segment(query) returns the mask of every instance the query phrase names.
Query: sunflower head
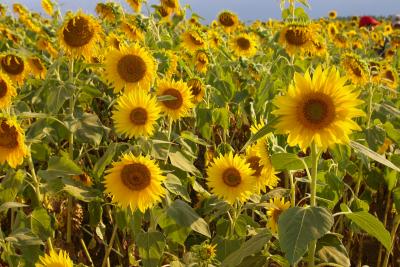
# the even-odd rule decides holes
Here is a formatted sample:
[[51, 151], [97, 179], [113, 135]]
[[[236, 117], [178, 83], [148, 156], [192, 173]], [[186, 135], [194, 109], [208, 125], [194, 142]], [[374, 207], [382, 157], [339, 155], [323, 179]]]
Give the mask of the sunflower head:
[[66, 251], [60, 250], [59, 253], [58, 253], [51, 249], [50, 253], [39, 257], [39, 261], [35, 264], [35, 267], [73, 267], [73, 263], [68, 254]]
[[328, 15], [330, 19], [335, 19], [337, 17], [337, 13], [336, 10], [333, 10], [329, 11]]
[[141, 7], [143, 0], [126, 0], [126, 1], [136, 13], [140, 13], [141, 9]]
[[42, 0], [41, 3], [43, 10], [50, 16], [52, 16], [54, 11], [54, 3], [49, 0]]
[[366, 63], [357, 55], [352, 53], [345, 53], [342, 57], [341, 62], [343, 67], [353, 83], [363, 85], [361, 84], [365, 84], [368, 81], [369, 75], [368, 67]]
[[229, 11], [222, 11], [218, 16], [217, 20], [219, 25], [221, 25], [225, 32], [229, 33], [233, 31], [237, 28], [239, 24], [239, 20], [237, 15]]
[[28, 62], [31, 70], [34, 75], [35, 76], [40, 79], [44, 79], [46, 75], [47, 71], [46, 67], [44, 65], [41, 60], [37, 57], [32, 57], [28, 59]]
[[189, 86], [191, 93], [193, 97], [193, 101], [194, 103], [198, 103], [202, 101], [204, 97], [205, 93], [205, 86], [201, 80], [200, 78], [192, 78], [187, 81], [188, 88]]
[[195, 69], [200, 73], [205, 73], [207, 70], [209, 62], [209, 58], [208, 55], [205, 50], [198, 50], [196, 53], [194, 58], [195, 60], [194, 65], [195, 63]]
[[18, 55], [10, 53], [6, 54], [4, 54], [0, 56], [0, 65], [3, 72], [4, 73], [8, 75], [12, 81], [16, 82], [18, 85], [22, 85], [25, 80], [26, 76], [27, 72], [28, 74], [29, 67], [24, 58]]
[[142, 31], [135, 25], [135, 23], [128, 21], [127, 22], [126, 20], [121, 23], [121, 29], [129, 39], [135, 42], [142, 42], [144, 39], [144, 35]]
[[22, 163], [28, 151], [25, 145], [25, 139], [24, 132], [18, 124], [16, 120], [3, 118], [0, 117], [0, 163], [8, 162], [9, 165], [13, 168]]
[[12, 102], [12, 98], [17, 95], [17, 94], [16, 90], [8, 76], [0, 72], [0, 109], [4, 109], [10, 106]]
[[312, 40], [313, 34], [312, 28], [307, 24], [294, 23], [290, 23], [283, 28], [280, 33], [279, 39], [279, 43], [283, 46], [288, 54], [292, 55], [297, 53], [302, 54], [307, 51], [313, 50]]
[[285, 198], [274, 198], [269, 200], [270, 208], [268, 208], [267, 215], [268, 217], [268, 221], [267, 225], [273, 233], [277, 233], [278, 229], [278, 221], [279, 217], [285, 210], [289, 209], [290, 205], [290, 201], [285, 202]]
[[197, 51], [198, 50], [205, 49], [207, 45], [207, 41], [203, 38], [202, 33], [196, 30], [191, 30], [184, 32], [181, 36], [182, 46], [188, 51], [192, 53]]
[[256, 39], [253, 35], [243, 33], [231, 38], [230, 45], [231, 49], [237, 57], [251, 57], [255, 55], [257, 51], [257, 44]]
[[107, 3], [101, 3], [101, 2], [96, 4], [95, 10], [97, 14], [100, 18], [108, 21], [112, 21], [116, 19], [116, 13], [111, 2]]
[[314, 72], [312, 79], [308, 70], [304, 76], [295, 72], [294, 81], [289, 87], [286, 96], [279, 96], [274, 100], [274, 104], [279, 108], [272, 112], [278, 116], [278, 122], [275, 126], [279, 132], [289, 134], [288, 138], [288, 142], [290, 146], [299, 145], [304, 152], [313, 141], [320, 148], [325, 150], [330, 146], [338, 143], [341, 144], [349, 142], [349, 136], [353, 130], [361, 130], [358, 124], [352, 120], [355, 117], [363, 116], [364, 114], [357, 106], [364, 102], [358, 99], [359, 92], [355, 92], [353, 87], [345, 84], [347, 80], [345, 77], [340, 77], [339, 72], [333, 67], [323, 70], [319, 65]]
[[383, 84], [392, 89], [396, 89], [398, 85], [398, 74], [396, 70], [392, 68], [383, 68], [380, 74], [381, 79]]

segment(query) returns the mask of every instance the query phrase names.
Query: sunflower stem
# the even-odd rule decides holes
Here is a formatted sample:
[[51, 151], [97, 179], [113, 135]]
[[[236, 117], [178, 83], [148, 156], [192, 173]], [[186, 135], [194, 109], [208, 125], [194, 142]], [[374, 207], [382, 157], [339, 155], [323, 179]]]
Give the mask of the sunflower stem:
[[291, 203], [291, 207], [295, 207], [295, 203], [296, 189], [296, 183], [294, 182], [293, 175], [289, 170], [286, 174], [289, 176], [290, 182], [290, 190], [291, 200], [290, 198]]
[[35, 192], [39, 206], [42, 200], [42, 197], [40, 191], [40, 182], [36, 174], [32, 158], [31, 151], [30, 147], [29, 146], [28, 163], [29, 167], [34, 184], [35, 188]]
[[93, 262], [91, 258], [90, 254], [84, 241], [81, 237], [80, 240], [80, 242], [84, 251], [85, 254], [91, 266], [94, 266]]
[[[71, 232], [72, 222], [72, 206], [73, 198], [72, 196], [68, 196], [67, 215], [67, 236], [66, 241], [67, 243], [71, 243], [71, 236], [72, 230]], [[75, 159], [74, 158], [74, 136], [72, 131], [70, 131], [69, 136], [69, 155], [71, 160]], [[69, 101], [69, 113], [70, 119], [72, 119], [74, 112], [74, 96], [73, 93]], [[69, 82], [73, 82], [74, 60], [70, 58], [69, 65]]]
[[386, 252], [383, 264], [382, 266], [385, 267], [389, 266], [388, 265], [390, 255], [392, 251], [393, 247], [395, 243], [396, 234], [399, 226], [400, 224], [400, 214], [397, 214], [394, 219], [393, 227], [391, 231], [391, 232], [392, 250], [386, 250]]
[[102, 263], [102, 267], [105, 267], [107, 264], [109, 256], [111, 252], [116, 235], [117, 231], [117, 224], [115, 224], [113, 228], [113, 230], [111, 238], [107, 247], [106, 246], [106, 250], [104, 258]]

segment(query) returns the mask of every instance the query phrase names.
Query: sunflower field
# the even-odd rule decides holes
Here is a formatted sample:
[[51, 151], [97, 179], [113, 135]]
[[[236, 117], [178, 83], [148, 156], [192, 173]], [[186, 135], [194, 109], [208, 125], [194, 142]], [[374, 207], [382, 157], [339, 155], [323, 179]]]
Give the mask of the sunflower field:
[[144, 0], [125, 0], [129, 7], [110, 1], [97, 3], [94, 12], [69, 11], [64, 14], [54, 0], [41, 0], [43, 11], [38, 14], [15, 2], [12, 6], [0, 5], [0, 267], [142, 266], [147, 267], [222, 266], [226, 267], [299, 266], [400, 266], [400, 111], [399, 84], [400, 58], [400, 27], [394, 27], [391, 18], [379, 18], [364, 26], [360, 17], [339, 17], [334, 10], [321, 19], [309, 19], [307, 0], [281, 0], [281, 20], [242, 22], [234, 12], [223, 9], [211, 24], [176, 0], [160, 0], [159, 5], [151, 5]]

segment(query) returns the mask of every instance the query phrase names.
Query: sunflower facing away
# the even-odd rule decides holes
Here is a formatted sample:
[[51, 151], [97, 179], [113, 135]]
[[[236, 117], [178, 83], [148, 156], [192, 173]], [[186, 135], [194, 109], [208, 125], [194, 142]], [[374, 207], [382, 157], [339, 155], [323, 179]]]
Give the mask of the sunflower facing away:
[[281, 30], [279, 38], [279, 42], [285, 49], [288, 54], [291, 55], [298, 53], [301, 54], [305, 52], [312, 51], [313, 47], [312, 41], [313, 37], [312, 31], [310, 26], [305, 24], [292, 23], [287, 25]]
[[149, 136], [153, 134], [154, 128], [161, 111], [159, 106], [155, 97], [153, 97], [148, 93], [142, 90], [137, 90], [125, 94], [120, 97], [117, 102], [117, 105], [112, 117], [114, 121], [117, 134], [123, 134], [129, 137]]
[[106, 172], [108, 173], [105, 177], [105, 182], [106, 192], [111, 194], [114, 201], [124, 208], [129, 206], [133, 211], [137, 209], [143, 212], [157, 204], [165, 194], [165, 190], [161, 184], [166, 178], [162, 174], [160, 169], [156, 162], [148, 157], [139, 156], [135, 157], [132, 153], [122, 155], [121, 161], [113, 163], [113, 167]]
[[137, 89], [142, 89], [149, 92], [150, 86], [154, 79], [156, 70], [155, 60], [153, 58], [145, 49], [136, 44], [129, 47], [121, 47], [120, 50], [110, 50], [105, 58], [105, 78], [114, 85], [114, 91], [119, 92], [124, 88], [129, 91]]
[[218, 16], [217, 21], [218, 19], [218, 24], [221, 25], [226, 33], [229, 33], [233, 31], [237, 28], [239, 24], [239, 20], [236, 14], [233, 13], [229, 11], [222, 11]]
[[240, 34], [235, 37], [231, 38], [230, 43], [231, 50], [232, 50], [237, 57], [251, 57], [255, 55], [257, 51], [256, 41], [254, 37], [248, 34]]
[[215, 161], [208, 167], [207, 172], [208, 185], [211, 189], [212, 193], [226, 201], [232, 205], [237, 200], [241, 202], [244, 202], [257, 190], [256, 185], [256, 178], [251, 175], [255, 172], [250, 167], [250, 165], [242, 158], [240, 156], [230, 153], [213, 160]]
[[164, 113], [173, 120], [177, 120], [182, 117], [187, 116], [191, 108], [194, 106], [192, 102], [192, 95], [190, 90], [188, 86], [184, 81], [161, 80], [158, 84], [157, 95], [158, 97], [169, 96], [175, 99], [162, 100], [160, 103], [161, 108]]
[[269, 200], [269, 204], [271, 205], [271, 209], [270, 207], [267, 212], [267, 216], [269, 217], [267, 225], [268, 229], [269, 227], [273, 233], [277, 233], [278, 227], [278, 220], [281, 213], [290, 208], [290, 203], [288, 200], [286, 203], [284, 198], [274, 198]]
[[0, 109], [2, 109], [6, 108], [10, 106], [12, 102], [12, 97], [16, 96], [17, 94], [16, 90], [9, 78], [4, 74], [0, 72]]
[[100, 25], [96, 20], [89, 16], [79, 11], [76, 15], [72, 15], [66, 18], [63, 25], [60, 29], [58, 33], [58, 38], [62, 48], [68, 54], [72, 56], [77, 58], [81, 56], [85, 57], [86, 59], [90, 59], [98, 50], [98, 42], [101, 42], [102, 29]]
[[342, 56], [341, 63], [347, 74], [352, 81], [353, 83], [361, 85], [366, 83], [368, 81], [369, 77], [368, 67], [366, 63], [358, 56], [354, 54], [347, 53]]
[[28, 72], [28, 65], [23, 58], [17, 55], [13, 54], [4, 54], [0, 56], [0, 63], [3, 73], [7, 74], [12, 81], [19, 85], [21, 85], [24, 83], [26, 76]]
[[314, 72], [312, 79], [308, 70], [303, 77], [299, 72], [294, 74], [294, 82], [289, 87], [286, 96], [279, 96], [273, 101], [277, 109], [272, 112], [278, 116], [278, 122], [275, 127], [279, 133], [289, 134], [288, 139], [288, 144], [292, 146], [299, 145], [304, 152], [310, 145], [314, 141], [317, 146], [325, 150], [330, 146], [339, 143], [348, 143], [349, 139], [348, 135], [354, 130], [361, 130], [357, 123], [351, 120], [356, 117], [363, 116], [365, 113], [356, 107], [364, 102], [358, 99], [359, 92], [355, 92], [352, 86], [345, 84], [347, 80], [345, 77], [340, 77], [339, 73], [334, 67], [323, 71], [319, 65]]
[[27, 155], [28, 151], [25, 145], [25, 139], [24, 132], [15, 120], [13, 119], [0, 118], [0, 163], [4, 163], [7, 162], [13, 169], [23, 162], [25, 156]]
[[73, 263], [68, 254], [66, 251], [60, 250], [59, 253], [58, 253], [51, 249], [50, 253], [39, 257], [39, 262], [35, 264], [35, 267], [73, 267]]

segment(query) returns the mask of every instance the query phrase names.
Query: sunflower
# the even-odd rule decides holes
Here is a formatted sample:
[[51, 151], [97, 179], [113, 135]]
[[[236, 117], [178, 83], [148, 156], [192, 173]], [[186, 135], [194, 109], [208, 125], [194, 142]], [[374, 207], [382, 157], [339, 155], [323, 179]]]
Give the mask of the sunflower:
[[121, 47], [119, 51], [114, 49], [109, 51], [105, 58], [105, 78], [114, 85], [114, 91], [119, 93], [124, 87], [127, 91], [138, 89], [142, 89], [148, 91], [154, 79], [156, 70], [155, 60], [153, 58], [147, 51], [138, 44], [134, 44], [133, 46], [127, 47]]
[[187, 115], [192, 107], [194, 106], [192, 102], [192, 95], [188, 86], [184, 81], [161, 80], [158, 84], [157, 94], [159, 97], [170, 96], [174, 97], [174, 99], [160, 101], [162, 111], [173, 120], [177, 120]]
[[125, 21], [121, 23], [121, 29], [129, 39], [135, 42], [142, 42], [144, 39], [144, 35], [142, 31], [132, 23], [130, 23], [126, 21]]
[[98, 49], [97, 44], [101, 41], [102, 33], [102, 29], [100, 24], [94, 19], [90, 16], [86, 15], [80, 11], [75, 15], [71, 15], [66, 18], [63, 25], [60, 29], [58, 33], [58, 38], [62, 48], [70, 55], [76, 58], [82, 56], [87, 59], [89, 59], [97, 53]]
[[114, 121], [117, 134], [123, 134], [129, 137], [149, 136], [153, 134], [154, 128], [161, 111], [156, 99], [143, 90], [137, 90], [125, 94], [120, 97], [117, 102], [117, 105], [112, 117]]
[[54, 11], [54, 4], [49, 0], [41, 0], [41, 5], [44, 11], [50, 16], [52, 16]]
[[270, 189], [277, 187], [280, 179], [279, 178], [276, 174], [277, 173], [272, 165], [271, 159], [270, 156], [270, 150], [268, 140], [267, 138], [262, 138], [257, 141], [255, 145], [255, 149], [257, 154], [260, 159], [259, 162], [263, 167], [263, 173], [264, 179], [262, 185], [263, 186], [262, 191], [264, 191], [263, 188], [267, 187]]
[[337, 34], [338, 34], [338, 30], [334, 23], [329, 23], [328, 26], [328, 34], [331, 40], [334, 40]]
[[114, 10], [111, 3], [107, 3], [105, 4], [100, 2], [96, 4], [95, 10], [97, 14], [100, 18], [111, 22], [112, 21], [116, 19], [116, 14], [115, 16]]
[[328, 14], [329, 18], [331, 19], [335, 19], [337, 17], [337, 13], [336, 10], [331, 10]]
[[231, 204], [234, 204], [236, 200], [244, 203], [256, 190], [256, 178], [251, 175], [255, 172], [250, 167], [250, 165], [242, 158], [240, 156], [230, 153], [213, 160], [215, 161], [207, 168], [207, 184], [211, 189], [212, 193]]
[[113, 48], [119, 51], [122, 46], [123, 38], [119, 36], [114, 33], [109, 33], [106, 39], [107, 48], [108, 47]]
[[195, 61], [194, 63], [196, 71], [197, 71], [200, 73], [205, 73], [207, 70], [209, 62], [208, 54], [203, 50], [199, 50], [198, 52], [197, 50], [195, 57], [194, 56]]
[[14, 4], [13, 5], [13, 11], [20, 16], [26, 16], [28, 15], [28, 11], [25, 6], [22, 5], [18, 3]]
[[211, 48], [216, 49], [218, 49], [221, 45], [221, 39], [220, 35], [217, 31], [213, 30], [210, 30], [208, 33], [208, 43], [209, 43]]
[[205, 93], [205, 87], [202, 81], [198, 78], [190, 78], [192, 79], [188, 80], [187, 84], [190, 89], [191, 93], [193, 97], [192, 101], [195, 103], [198, 103], [202, 101], [204, 97]]
[[66, 251], [60, 250], [59, 253], [58, 253], [51, 249], [50, 253], [39, 257], [39, 262], [35, 264], [35, 267], [73, 267], [73, 263], [68, 254]]
[[195, 52], [198, 50], [207, 48], [206, 47], [207, 42], [203, 38], [198, 31], [192, 30], [184, 32], [181, 36], [181, 39], [183, 48], [184, 48], [190, 52]]
[[307, 51], [311, 51], [313, 49], [312, 38], [313, 34], [310, 26], [296, 23], [292, 23], [287, 25], [281, 30], [279, 38], [279, 42], [285, 49], [288, 54], [291, 55], [298, 53], [301, 54]]
[[288, 93], [284, 96], [278, 96], [273, 103], [279, 108], [272, 112], [278, 116], [278, 122], [275, 126], [278, 132], [288, 134], [288, 144], [292, 146], [298, 144], [304, 152], [313, 141], [319, 147], [325, 150], [330, 146], [339, 143], [345, 144], [349, 142], [349, 134], [354, 130], [361, 130], [357, 123], [352, 120], [355, 117], [363, 116], [364, 114], [357, 106], [364, 102], [358, 99], [359, 92], [355, 92], [353, 87], [345, 84], [347, 80], [345, 77], [340, 77], [339, 72], [333, 67], [323, 71], [319, 65], [314, 72], [312, 80], [308, 70], [303, 77], [300, 73], [295, 73], [294, 78], [294, 82], [288, 87]]
[[392, 89], [396, 89], [398, 86], [398, 74], [395, 69], [391, 68], [385, 68], [383, 69], [382, 70], [380, 76], [382, 80], [382, 84]]
[[43, 37], [40, 37], [37, 41], [36, 45], [39, 50], [47, 52], [54, 58], [57, 57], [58, 53], [57, 51], [50, 42], [50, 41]]
[[239, 24], [239, 20], [236, 14], [233, 13], [229, 11], [222, 11], [218, 16], [217, 20], [219, 25], [221, 25], [226, 33], [229, 33], [233, 31], [237, 28]]
[[0, 56], [0, 65], [3, 72], [4, 73], [8, 75], [12, 81], [16, 82], [18, 85], [22, 85], [24, 82], [29, 68], [24, 59], [20, 56], [14, 54], [8, 53], [9, 54], [4, 54]]
[[23, 131], [16, 121], [17, 120], [12, 119], [0, 118], [0, 163], [8, 162], [8, 163], [12, 168], [16, 168], [20, 164], [23, 162], [24, 158], [27, 154], [27, 149], [25, 145], [25, 137]]
[[139, 13], [141, 11], [141, 7], [142, 3], [143, 0], [126, 0], [126, 1], [136, 13]]
[[156, 162], [148, 157], [139, 156], [137, 157], [130, 153], [123, 155], [121, 161], [113, 163], [113, 167], [107, 171], [107, 175], [105, 177], [105, 184], [106, 192], [111, 194], [114, 202], [125, 208], [129, 206], [133, 211], [137, 209], [143, 212], [157, 204], [165, 194], [165, 190], [161, 184], [166, 178], [162, 173]]
[[47, 71], [46, 67], [43, 64], [41, 60], [37, 57], [32, 57], [27, 60], [31, 70], [35, 77], [39, 78], [40, 79], [44, 79], [46, 75]]
[[347, 48], [348, 44], [347, 41], [348, 41], [346, 36], [343, 34], [337, 34], [333, 40], [336, 47], [341, 48]]
[[277, 233], [278, 229], [278, 220], [281, 213], [290, 208], [290, 202], [285, 202], [285, 198], [274, 198], [269, 200], [269, 204], [271, 205], [271, 209], [270, 207], [267, 212], [267, 216], [269, 217], [267, 225], [268, 229], [269, 227], [273, 233]]
[[7, 11], [6, 7], [1, 4], [0, 5], [0, 17], [4, 17], [5, 16]]
[[255, 38], [249, 34], [248, 34], [242, 33], [244, 34], [240, 34], [235, 37], [231, 38], [230, 43], [231, 50], [232, 50], [234, 54], [238, 57], [251, 57], [255, 55], [257, 51], [257, 43]]
[[10, 106], [12, 102], [12, 97], [16, 96], [17, 94], [16, 90], [12, 83], [8, 77], [8, 76], [0, 72], [0, 109], [2, 109], [6, 108]]
[[341, 62], [343, 67], [346, 71], [347, 75], [349, 76], [353, 83], [358, 84], [365, 84], [368, 80], [369, 77], [368, 68], [366, 64], [358, 55], [354, 54], [347, 53], [342, 56]]
[[158, 13], [161, 18], [161, 21], [167, 21], [168, 23], [171, 13], [172, 15], [172, 11], [166, 7], [161, 5], [162, 6], [156, 6], [155, 9], [157, 13]]
[[179, 12], [179, 1], [177, 0], [161, 0], [161, 5], [175, 12]]
[[325, 42], [323, 38], [316, 38], [312, 41], [313, 45], [313, 49], [309, 51], [310, 55], [315, 56], [323, 57], [324, 56], [327, 54], [327, 47]]

